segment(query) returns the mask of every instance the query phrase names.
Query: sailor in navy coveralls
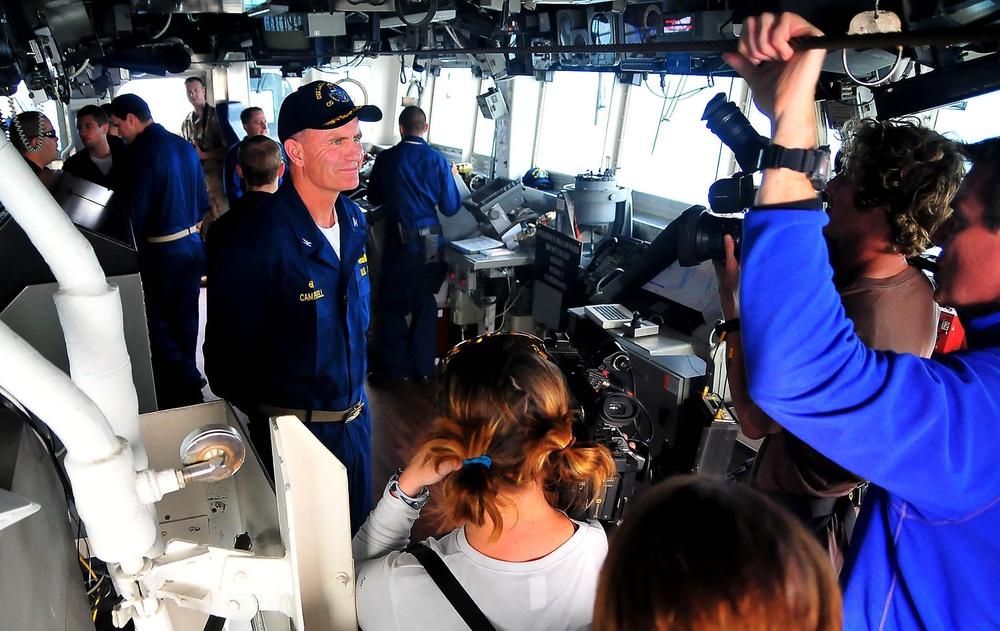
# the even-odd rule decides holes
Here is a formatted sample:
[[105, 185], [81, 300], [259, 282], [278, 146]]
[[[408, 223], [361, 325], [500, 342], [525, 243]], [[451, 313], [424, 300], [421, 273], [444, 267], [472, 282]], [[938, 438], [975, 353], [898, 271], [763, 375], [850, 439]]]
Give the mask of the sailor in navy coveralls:
[[198, 222], [210, 208], [201, 164], [192, 145], [153, 121], [147, 103], [137, 95], [127, 94], [115, 98], [111, 104], [111, 122], [129, 146], [120, 174], [121, 192], [135, 233], [149, 332], [151, 360], [159, 409], [188, 406], [201, 402], [204, 382], [196, 362], [199, 315], [200, 282], [205, 263], [203, 247], [198, 231]]
[[437, 326], [437, 306], [435, 295], [444, 279], [445, 266], [442, 255], [443, 239], [438, 213], [453, 217], [461, 208], [462, 201], [453, 175], [457, 172], [445, 156], [429, 145], [423, 138], [428, 129], [425, 113], [419, 107], [411, 106], [404, 109], [399, 118], [401, 142], [379, 154], [370, 174], [367, 197], [370, 202], [385, 205], [388, 217], [378, 302], [382, 324], [381, 351], [387, 379], [399, 382], [413, 377], [424, 379], [432, 377], [435, 369]]

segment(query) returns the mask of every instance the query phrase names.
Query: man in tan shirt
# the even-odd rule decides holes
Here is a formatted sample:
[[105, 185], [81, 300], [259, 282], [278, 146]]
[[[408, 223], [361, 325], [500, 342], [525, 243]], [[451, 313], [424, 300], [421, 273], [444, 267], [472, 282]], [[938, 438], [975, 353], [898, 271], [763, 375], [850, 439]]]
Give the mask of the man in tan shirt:
[[212, 210], [203, 220], [202, 233], [207, 230], [208, 225], [228, 209], [228, 204], [224, 191], [222, 180], [222, 172], [226, 149], [226, 144], [223, 138], [216, 109], [207, 103], [207, 92], [205, 82], [199, 77], [193, 76], [186, 79], [185, 84], [187, 97], [193, 108], [182, 123], [181, 135], [195, 147], [204, 172]]

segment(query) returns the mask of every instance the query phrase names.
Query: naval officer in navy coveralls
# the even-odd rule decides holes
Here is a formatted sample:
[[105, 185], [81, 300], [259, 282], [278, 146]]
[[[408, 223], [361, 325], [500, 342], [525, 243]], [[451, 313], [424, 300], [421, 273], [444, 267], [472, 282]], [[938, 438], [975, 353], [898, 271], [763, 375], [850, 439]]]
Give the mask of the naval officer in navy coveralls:
[[[400, 143], [378, 154], [369, 179], [367, 197], [373, 204], [384, 204], [388, 217], [379, 293], [381, 323], [381, 351], [387, 381], [400, 383], [411, 378], [428, 379], [434, 374], [435, 365], [437, 308], [435, 294], [444, 278], [444, 264], [441, 257], [443, 241], [437, 211], [451, 217], [461, 209], [461, 197], [454, 178], [457, 171], [442, 154], [429, 145], [423, 138], [428, 129], [425, 112], [417, 106], [408, 106], [399, 116]], [[407, 326], [406, 315], [412, 315], [411, 324]]]
[[111, 123], [129, 146], [120, 172], [121, 196], [125, 201], [135, 234], [149, 331], [151, 360], [159, 409], [179, 407], [201, 403], [204, 382], [196, 363], [199, 311], [200, 282], [205, 260], [197, 223], [210, 207], [200, 160], [191, 144], [153, 121], [147, 103], [137, 95], [127, 94], [115, 98], [111, 104]]
[[249, 413], [251, 441], [269, 470], [272, 465], [267, 417], [282, 414], [296, 415], [346, 467], [349, 485], [352, 532], [358, 531], [371, 509], [371, 450], [369, 413], [364, 388], [366, 369], [366, 333], [370, 317], [370, 283], [366, 253], [367, 225], [359, 206], [340, 192], [357, 188], [363, 155], [359, 121], [378, 122], [383, 115], [375, 105], [356, 106], [341, 87], [319, 80], [303, 86], [284, 100], [278, 117], [278, 134], [287, 155], [290, 175], [276, 193], [249, 213], [227, 248], [220, 253], [209, 278], [205, 351], [206, 369], [213, 391]]

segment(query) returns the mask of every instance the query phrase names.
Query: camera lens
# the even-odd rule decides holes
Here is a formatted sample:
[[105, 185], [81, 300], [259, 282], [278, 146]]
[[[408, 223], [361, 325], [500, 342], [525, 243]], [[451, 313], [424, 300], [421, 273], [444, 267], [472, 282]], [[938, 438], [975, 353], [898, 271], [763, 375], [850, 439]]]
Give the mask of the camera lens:
[[749, 121], [733, 103], [727, 100], [725, 94], [719, 92], [707, 105], [702, 117], [708, 128], [733, 151], [741, 170], [748, 173], [757, 170], [761, 152], [768, 146], [769, 141], [759, 134], [752, 126]]
[[685, 267], [695, 266], [707, 260], [725, 260], [724, 236], [728, 234], [734, 238], [735, 256], [739, 261], [741, 251], [743, 215], [719, 215], [712, 213], [701, 207], [694, 207], [685, 212], [681, 226], [680, 239], [678, 246], [678, 263]]
[[696, 236], [699, 262], [711, 259], [724, 261], [726, 257], [724, 241], [724, 235], [731, 235], [734, 241], [735, 257], [739, 261], [741, 250], [743, 217], [739, 216], [724, 217], [706, 213], [699, 225], [699, 229]]

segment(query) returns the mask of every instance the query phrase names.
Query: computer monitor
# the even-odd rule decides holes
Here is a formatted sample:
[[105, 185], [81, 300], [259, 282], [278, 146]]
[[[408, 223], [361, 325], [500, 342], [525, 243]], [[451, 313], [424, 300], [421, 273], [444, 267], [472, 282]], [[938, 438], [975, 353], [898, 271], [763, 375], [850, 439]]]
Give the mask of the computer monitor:
[[692, 206], [664, 228], [651, 244], [626, 267], [625, 272], [591, 297], [592, 303], [619, 303], [640, 311], [644, 317], [658, 316], [667, 327], [689, 335], [700, 326], [714, 322], [721, 314], [714, 271], [710, 260], [692, 268], [682, 268], [677, 264], [683, 219], [691, 212], [704, 211], [704, 206]]
[[[666, 267], [677, 260], [681, 223], [680, 219], [675, 219], [663, 229], [650, 245], [646, 248], [625, 267], [625, 272], [606, 285], [591, 298], [593, 303], [604, 303], [623, 302], [622, 298], [633, 294]], [[703, 205], [696, 208], [704, 209]]]
[[682, 267], [676, 260], [657, 274], [649, 281], [643, 285], [642, 289], [671, 302], [701, 314], [701, 319], [704, 324], [715, 323], [721, 316], [721, 309], [716, 272], [711, 261], [705, 261], [694, 267]]
[[497, 205], [504, 213], [508, 213], [522, 204], [524, 199], [523, 194], [523, 188], [520, 182], [504, 178], [496, 178], [477, 189], [468, 197], [463, 200], [463, 204], [480, 222], [489, 223], [491, 218], [490, 213]]

